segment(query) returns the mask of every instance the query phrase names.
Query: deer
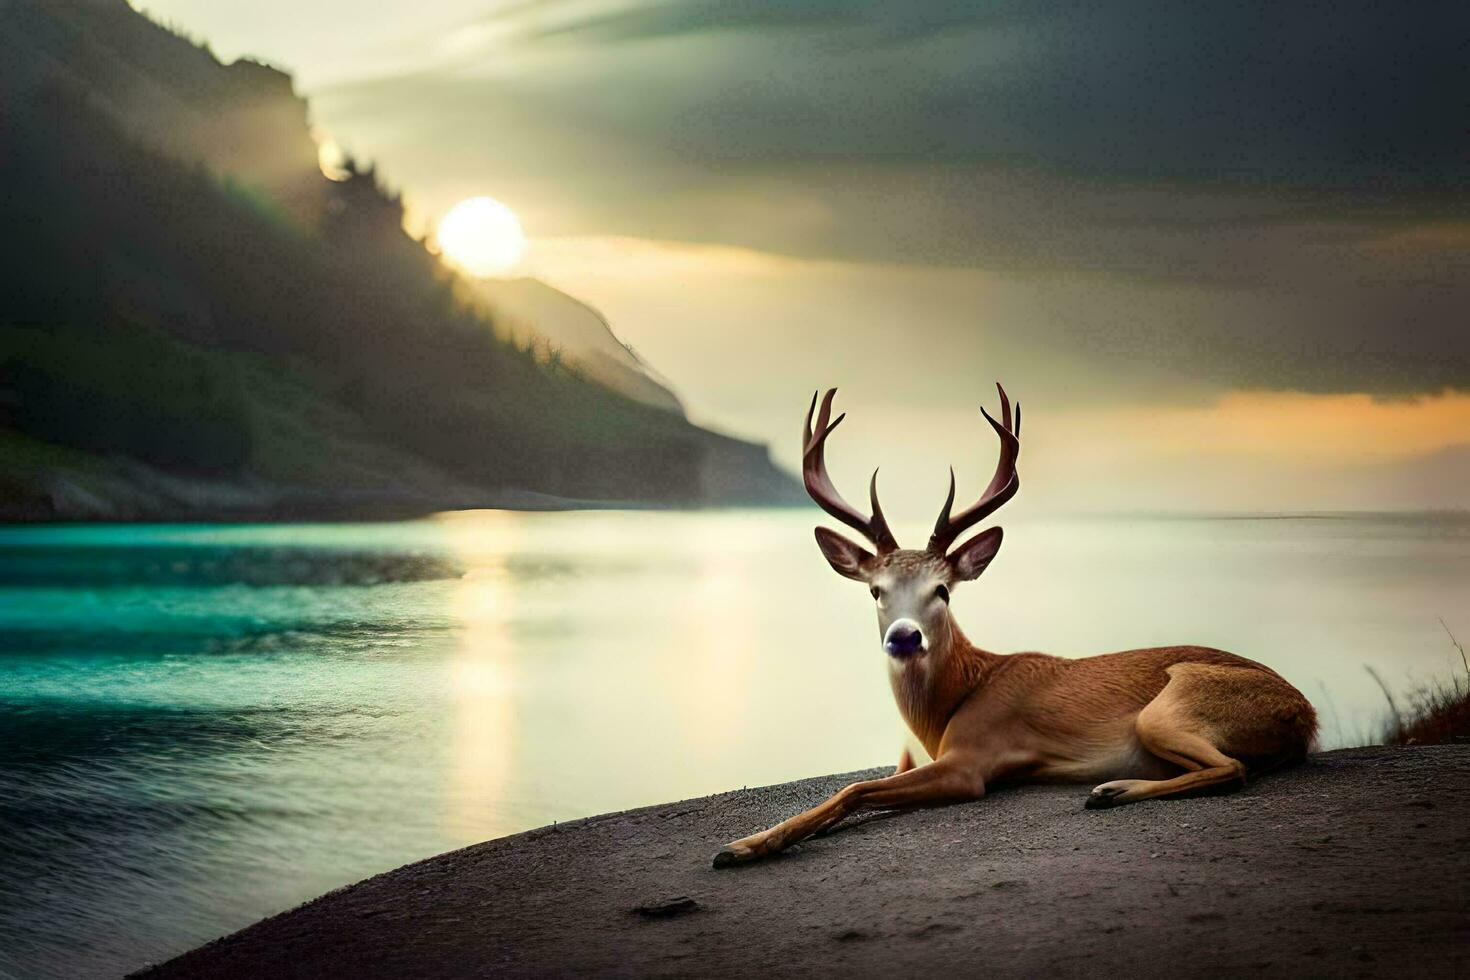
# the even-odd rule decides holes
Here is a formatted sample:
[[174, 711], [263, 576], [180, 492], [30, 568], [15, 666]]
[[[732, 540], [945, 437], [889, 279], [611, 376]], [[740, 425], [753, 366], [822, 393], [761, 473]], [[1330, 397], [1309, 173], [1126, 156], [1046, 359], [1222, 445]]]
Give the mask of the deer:
[[950, 611], [951, 589], [978, 578], [996, 558], [1004, 536], [1001, 526], [987, 528], [955, 547], [955, 542], [1017, 495], [1021, 412], [999, 384], [1001, 419], [980, 408], [1001, 442], [993, 478], [975, 503], [955, 514], [955, 475], [951, 467], [948, 495], [924, 550], [900, 548], [879, 505], [876, 469], [869, 485], [871, 516], [865, 516], [839, 495], [824, 465], [826, 440], [846, 416], [830, 419], [836, 388], [826, 391], [813, 429], [816, 394], [806, 414], [802, 445], [802, 476], [809, 495], [825, 513], [866, 539], [873, 551], [824, 526], [815, 528], [816, 544], [834, 572], [866, 585], [876, 606], [880, 639], [898, 712], [932, 761], [917, 766], [906, 748], [893, 775], [850, 784], [822, 803], [765, 830], [727, 844], [713, 858], [715, 868], [739, 865], [775, 855], [861, 811], [921, 808], [980, 800], [993, 787], [1040, 782], [1095, 783], [1084, 808], [1103, 809], [1149, 800], [1239, 789], [1249, 776], [1301, 762], [1315, 743], [1317, 720], [1312, 705], [1295, 687], [1266, 665], [1222, 650], [1192, 645], [1137, 649], [1072, 659], [1035, 652], [1000, 654], [971, 643]]

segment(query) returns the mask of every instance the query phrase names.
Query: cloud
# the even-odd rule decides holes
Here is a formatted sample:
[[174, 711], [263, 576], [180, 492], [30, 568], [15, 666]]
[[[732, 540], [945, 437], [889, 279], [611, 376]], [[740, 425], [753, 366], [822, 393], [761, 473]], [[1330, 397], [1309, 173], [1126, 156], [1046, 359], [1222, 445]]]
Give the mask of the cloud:
[[[1095, 177], [1170, 178], [1300, 187], [1453, 190], [1466, 173], [1455, 121], [1470, 74], [1460, 49], [1470, 20], [1461, 4], [1417, 5], [1412, 16], [1390, 3], [1345, 3], [1326, 8], [1279, 4], [1181, 5], [1172, 3], [1004, 2], [981, 5], [927, 0], [898, 4], [797, 0], [659, 0], [637, 3], [513, 6], [479, 21], [499, 26], [500, 49], [488, 55], [552, 44], [575, 45], [580, 56], [613, 66], [628, 49], [656, 57], [658, 45], [724, 53], [694, 62], [677, 87], [654, 87], [622, 117], [624, 126], [648, 122], [707, 156], [730, 160], [863, 158], [913, 162], [1020, 163]], [[683, 100], [701, 108], [688, 116], [666, 111]]]
[[[1182, 386], [1259, 387], [1399, 396], [1470, 386], [1470, 343], [1461, 312], [1470, 307], [1470, 158], [1464, 151], [1461, 93], [1470, 89], [1463, 6], [1350, 3], [1331, 7], [1141, 3], [868, 4], [734, 0], [514, 3], [424, 38], [414, 71], [313, 92], [315, 112], [351, 150], [384, 160], [422, 219], [473, 193], [493, 193], [519, 210], [533, 236], [626, 237], [727, 246], [855, 267], [947, 268], [989, 298], [987, 327], [952, 325], [951, 341], [962, 346], [996, 339], [1083, 359], [1094, 374], [1184, 378]], [[916, 311], [928, 308], [918, 292], [906, 292]]]

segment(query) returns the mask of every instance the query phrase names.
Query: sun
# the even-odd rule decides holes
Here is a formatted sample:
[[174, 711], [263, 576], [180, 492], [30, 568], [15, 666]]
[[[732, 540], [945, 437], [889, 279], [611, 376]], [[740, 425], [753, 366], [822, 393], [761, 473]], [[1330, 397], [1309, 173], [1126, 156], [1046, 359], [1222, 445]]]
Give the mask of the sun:
[[487, 277], [506, 272], [517, 264], [524, 254], [527, 242], [520, 221], [511, 209], [495, 199], [485, 196], [476, 196], [462, 201], [453, 206], [438, 224], [436, 237], [444, 256], [456, 266], [472, 276]]

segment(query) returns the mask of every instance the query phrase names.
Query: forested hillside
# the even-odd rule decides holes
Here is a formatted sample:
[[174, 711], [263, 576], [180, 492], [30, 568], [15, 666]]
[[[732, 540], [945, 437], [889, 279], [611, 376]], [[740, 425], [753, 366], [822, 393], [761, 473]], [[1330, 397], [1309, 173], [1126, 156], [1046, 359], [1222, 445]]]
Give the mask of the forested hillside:
[[487, 505], [553, 505], [570, 500], [689, 504], [755, 503], [789, 499], [794, 483], [771, 466], [763, 448], [698, 429], [673, 410], [612, 391], [542, 344], [496, 332], [484, 307], [467, 305], [449, 272], [402, 228], [401, 204], [366, 167], [334, 182], [317, 172], [304, 106], [279, 71], [245, 62], [223, 67], [204, 49], [144, 19], [120, 0], [0, 3], [9, 35], [0, 75], [0, 335], [0, 515], [12, 518], [326, 514]]

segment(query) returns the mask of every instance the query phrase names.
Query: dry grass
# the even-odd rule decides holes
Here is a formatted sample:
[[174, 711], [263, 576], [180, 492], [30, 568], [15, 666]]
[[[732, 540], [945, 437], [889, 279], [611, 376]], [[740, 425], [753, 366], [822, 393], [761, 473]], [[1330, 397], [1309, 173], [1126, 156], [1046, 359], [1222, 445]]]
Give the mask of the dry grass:
[[1420, 688], [1410, 694], [1406, 702], [1401, 704], [1374, 669], [1366, 668], [1382, 690], [1388, 703], [1391, 717], [1385, 726], [1382, 740], [1385, 744], [1414, 745], [1470, 742], [1470, 657], [1441, 618], [1441, 624], [1462, 658], [1465, 673], [1446, 682], [1438, 681]]

